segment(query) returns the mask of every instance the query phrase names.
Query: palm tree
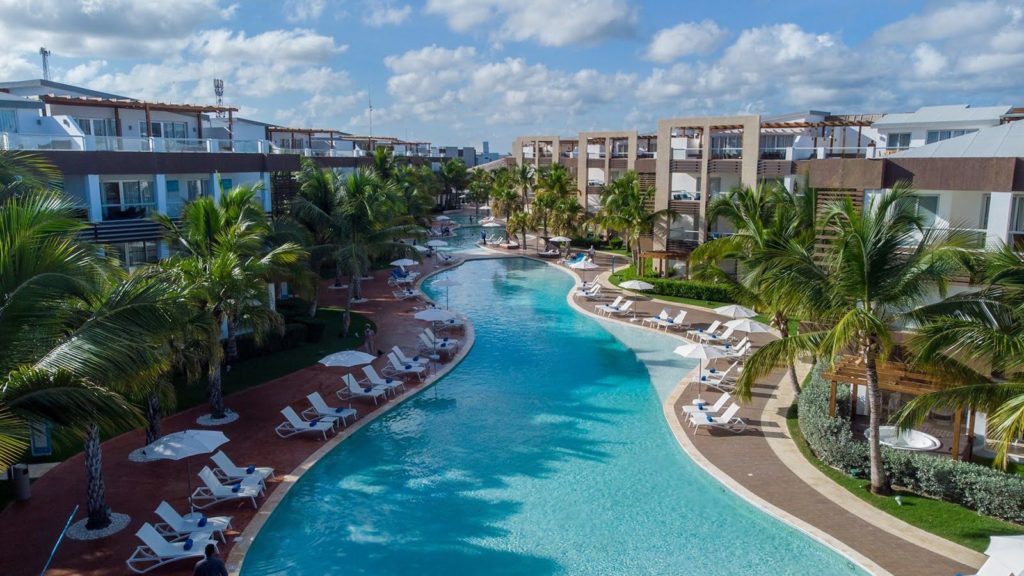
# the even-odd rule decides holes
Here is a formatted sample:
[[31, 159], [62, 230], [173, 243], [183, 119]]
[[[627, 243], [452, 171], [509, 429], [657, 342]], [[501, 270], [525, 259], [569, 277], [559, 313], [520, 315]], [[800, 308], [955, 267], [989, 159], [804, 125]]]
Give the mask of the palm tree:
[[639, 266], [640, 258], [639, 240], [642, 235], [657, 231], [667, 237], [669, 226], [676, 217], [676, 213], [667, 209], [656, 211], [652, 210], [655, 192], [653, 187], [642, 188], [635, 171], [628, 171], [624, 175], [605, 186], [601, 195], [602, 207], [597, 219], [599, 223], [607, 229], [621, 233], [625, 237], [635, 265]]
[[[343, 195], [343, 184], [334, 171], [317, 167], [311, 160], [303, 157], [297, 177], [299, 188], [298, 193], [291, 203], [291, 216], [305, 231], [305, 239], [302, 243], [309, 255], [307, 260], [310, 271], [319, 280], [326, 265], [337, 263], [337, 250], [339, 245], [337, 219], [340, 212]], [[314, 317], [318, 306], [319, 290], [319, 281], [314, 283], [308, 316]]]
[[471, 173], [468, 190], [467, 200], [475, 205], [475, 216], [479, 219], [479, 214], [480, 206], [488, 203], [494, 184], [494, 177], [491, 171], [477, 169]]
[[490, 195], [492, 208], [501, 215], [503, 215], [506, 222], [506, 239], [509, 235], [507, 224], [512, 214], [522, 206], [520, 203], [520, 196], [514, 187], [513, 177], [510, 171], [504, 168], [495, 171], [494, 175], [493, 188]]
[[[306, 255], [299, 246], [291, 243], [268, 249], [267, 242], [270, 226], [257, 199], [258, 186], [240, 186], [223, 194], [220, 203], [209, 197], [199, 198], [184, 207], [180, 225], [162, 213], [154, 217], [164, 228], [165, 237], [172, 247], [173, 255], [162, 263], [163, 268], [176, 284], [187, 288], [188, 297], [195, 309], [203, 311], [216, 326], [224, 326], [227, 331], [225, 356], [229, 362], [237, 356], [237, 334], [239, 329], [247, 327], [258, 341], [271, 329], [281, 329], [280, 317], [270, 309], [267, 281], [287, 268], [301, 262]], [[217, 341], [206, 351], [209, 370], [209, 396], [212, 418], [225, 418], [221, 377], [222, 350]]]
[[803, 318], [814, 318], [822, 328], [765, 344], [748, 360], [737, 384], [737, 393], [748, 400], [755, 382], [799, 353], [809, 351], [828, 365], [843, 354], [853, 353], [859, 356], [865, 367], [870, 418], [871, 492], [884, 495], [891, 491], [882, 463], [878, 429], [881, 423], [881, 397], [878, 374], [878, 363], [891, 359], [894, 351], [893, 327], [912, 318], [915, 311], [930, 294], [944, 291], [947, 283], [959, 273], [965, 247], [971, 245], [969, 236], [958, 230], [926, 229], [912, 202], [912, 190], [900, 184], [887, 193], [875, 198], [865, 211], [857, 208], [850, 199], [828, 205], [820, 221], [833, 238], [819, 259], [795, 241], [762, 252], [752, 265], [761, 268], [765, 290], [772, 290]]
[[530, 195], [536, 183], [536, 173], [534, 168], [528, 164], [522, 164], [516, 166], [511, 173], [513, 185], [518, 189], [521, 195], [522, 206], [527, 206], [530, 202]]
[[15, 194], [43, 189], [60, 189], [60, 173], [54, 166], [40, 156], [20, 151], [0, 150], [0, 200]]
[[383, 181], [390, 181], [395, 177], [396, 165], [392, 150], [383, 147], [374, 149], [372, 168]]
[[531, 219], [529, 214], [523, 211], [516, 211], [508, 218], [506, 226], [508, 238], [511, 240], [518, 233], [522, 233], [522, 241], [519, 246], [525, 249], [526, 241], [526, 235], [529, 228]]
[[901, 426], [918, 425], [934, 408], [971, 409], [986, 412], [986, 437], [995, 441], [998, 447], [993, 465], [1006, 469], [1009, 445], [1024, 433], [1024, 256], [1005, 245], [981, 256], [980, 279], [984, 288], [954, 296], [920, 310], [915, 319], [921, 325], [907, 344], [917, 364], [936, 371], [953, 384], [947, 389], [916, 397], [901, 410], [898, 421]]
[[[568, 200], [576, 196], [572, 177], [567, 168], [561, 164], [556, 164], [541, 171], [537, 178], [536, 194], [531, 205], [531, 213], [534, 225], [540, 224], [543, 229], [543, 235], [547, 238], [549, 219], [556, 218], [555, 213], [560, 209], [568, 213], [575, 211]], [[566, 220], [563, 215], [562, 220]]]
[[441, 169], [438, 175], [440, 178], [445, 195], [445, 200], [442, 204], [446, 207], [452, 206], [452, 198], [455, 193], [466, 189], [469, 180], [466, 166], [462, 159], [449, 159], [441, 165]]
[[[689, 257], [695, 276], [729, 286], [734, 300], [768, 315], [772, 326], [785, 338], [789, 337], [789, 323], [794, 314], [793, 305], [774, 291], [766, 288], [763, 271], [772, 263], [764, 255], [788, 245], [801, 246], [810, 254], [814, 250], [816, 191], [810, 188], [803, 193], [792, 193], [782, 185], [765, 183], [755, 188], [738, 187], [712, 201], [708, 209], [708, 221], [712, 222], [719, 218], [729, 221], [734, 231], [731, 235], [714, 239], [697, 247]], [[795, 358], [788, 358], [790, 381], [796, 396], [800, 394], [800, 386], [795, 367]], [[727, 261], [737, 262], [737, 275], [729, 274], [720, 266]]]
[[436, 204], [436, 198], [443, 189], [437, 175], [426, 165], [415, 166], [411, 165], [406, 165], [397, 170], [394, 180], [400, 200], [401, 207], [399, 212], [404, 212], [406, 223], [428, 228], [431, 224], [431, 213]]

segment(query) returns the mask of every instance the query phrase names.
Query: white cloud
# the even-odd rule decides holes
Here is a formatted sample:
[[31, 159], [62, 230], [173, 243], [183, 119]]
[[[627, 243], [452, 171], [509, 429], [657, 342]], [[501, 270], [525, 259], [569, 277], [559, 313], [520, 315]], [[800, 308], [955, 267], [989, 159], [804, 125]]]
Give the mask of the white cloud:
[[406, 21], [412, 12], [412, 6], [406, 5], [395, 8], [389, 0], [371, 0], [366, 7], [366, 13], [362, 21], [369, 26], [376, 28], [380, 28], [388, 25], [399, 25]]
[[726, 32], [713, 21], [705, 20], [701, 22], [683, 22], [673, 27], [660, 30], [655, 35], [648, 47], [646, 55], [647, 59], [658, 62], [667, 63], [686, 55], [706, 53], [713, 51], [724, 38]]
[[5, 78], [9, 79], [41, 76], [41, 66], [38, 62], [34, 63], [29, 62], [26, 58], [20, 55], [9, 53], [5, 51], [0, 51], [0, 78]]
[[468, 32], [496, 18], [502, 20], [492, 35], [495, 40], [534, 41], [540, 45], [556, 47], [575, 44], [594, 45], [609, 39], [634, 36], [638, 13], [624, 0], [565, 0], [558, 2], [547, 0], [427, 0], [426, 12], [444, 16], [453, 30], [460, 32]]
[[949, 60], [941, 53], [927, 43], [921, 43], [915, 49], [912, 56], [914, 64], [914, 72], [918, 77], [925, 78], [931, 78], [943, 72], [946, 68]]
[[233, 32], [226, 29], [202, 31], [189, 41], [191, 51], [200, 56], [226, 62], [249, 61], [303, 63], [323, 62], [348, 48], [344, 45], [336, 45], [332, 37], [319, 34], [311, 30], [298, 29], [290, 30], [272, 30], [252, 36], [247, 36], [244, 31]]
[[287, 0], [284, 4], [283, 8], [288, 21], [294, 23], [316, 20], [320, 18], [326, 5], [326, 0]]
[[29, 51], [45, 45], [55, 56], [90, 57], [123, 57], [126, 53], [136, 57], [162, 54], [189, 36], [198, 24], [229, 20], [238, 6], [225, 4], [220, 0], [175, 0], [171, 2], [146, 2], [130, 0], [83, 0], [76, 2], [57, 0], [0, 0], [0, 38], [4, 38], [4, 51], [16, 50]]
[[943, 40], [958, 38], [973, 34], [989, 31], [1000, 26], [1005, 20], [1011, 8], [1005, 0], [988, 0], [981, 2], [960, 2], [951, 5], [939, 6], [921, 14], [914, 14], [902, 20], [884, 26], [874, 35], [877, 42], [896, 44], [916, 44], [923, 41]]

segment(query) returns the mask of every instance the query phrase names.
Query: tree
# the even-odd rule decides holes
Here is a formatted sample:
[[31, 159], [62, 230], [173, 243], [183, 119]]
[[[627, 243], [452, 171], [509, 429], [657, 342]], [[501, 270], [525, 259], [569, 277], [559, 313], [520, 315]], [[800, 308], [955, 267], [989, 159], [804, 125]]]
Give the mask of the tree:
[[405, 223], [427, 228], [431, 226], [431, 213], [436, 204], [436, 199], [443, 189], [438, 177], [427, 165], [416, 166], [408, 165], [398, 169], [394, 181], [401, 203], [400, 212], [404, 212], [407, 217]]
[[547, 238], [549, 220], [559, 220], [564, 227], [575, 217], [577, 202], [569, 202], [576, 199], [576, 192], [573, 179], [567, 168], [560, 164], [556, 164], [541, 171], [537, 177], [536, 194], [531, 205], [531, 212], [534, 227], [539, 224], [543, 230], [543, 235]]
[[513, 186], [518, 189], [521, 196], [521, 203], [524, 207], [530, 204], [530, 195], [534, 188], [536, 183], [536, 173], [534, 168], [528, 164], [522, 164], [516, 166], [511, 173]]
[[219, 342], [211, 343], [207, 352], [209, 395], [212, 418], [217, 419], [226, 417], [223, 401], [221, 360], [226, 357], [229, 362], [237, 356], [237, 333], [242, 327], [251, 330], [258, 342], [270, 329], [280, 330], [282, 324], [279, 316], [271, 309], [266, 285], [269, 278], [281, 274], [285, 268], [300, 263], [306, 255], [300, 247], [291, 243], [268, 249], [269, 224], [257, 198], [258, 186], [240, 186], [223, 194], [219, 203], [209, 197], [200, 198], [186, 205], [179, 225], [167, 215], [159, 214], [153, 218], [164, 228], [164, 236], [172, 247], [173, 255], [160, 264], [178, 286], [187, 287], [187, 297], [195, 309], [204, 312], [211, 323], [226, 328], [226, 345], [223, 354]]
[[624, 175], [605, 186], [601, 194], [602, 208], [598, 215], [597, 222], [609, 230], [619, 232], [625, 237], [635, 265], [639, 266], [640, 258], [639, 240], [642, 235], [657, 231], [667, 237], [670, 224], [676, 218], [676, 213], [667, 209], [656, 211], [652, 210], [655, 192], [654, 187], [642, 188], [635, 171], [628, 171]]
[[450, 207], [454, 205], [452, 199], [455, 193], [465, 190], [468, 185], [469, 179], [466, 166], [462, 159], [456, 159], [446, 160], [441, 166], [440, 172], [438, 173], [445, 195], [445, 199], [443, 203], [444, 207]]
[[[503, 168], [495, 171], [494, 175], [493, 186], [491, 193], [491, 204], [494, 211], [502, 215], [507, 223], [513, 213], [521, 207], [520, 200], [520, 196], [514, 187], [513, 177], [510, 171]], [[510, 235], [506, 224], [506, 238]]]
[[522, 241], [519, 246], [525, 249], [526, 241], [526, 236], [527, 232], [530, 227], [530, 215], [522, 211], [516, 211], [508, 218], [506, 227], [509, 241], [513, 239], [516, 233], [522, 233]]
[[[764, 272], [771, 264], [770, 254], [786, 246], [801, 247], [810, 254], [814, 251], [816, 191], [809, 189], [795, 195], [779, 183], [764, 183], [756, 188], [738, 187], [712, 201], [707, 211], [709, 223], [721, 217], [730, 223], [734, 231], [731, 235], [714, 239], [697, 247], [689, 257], [696, 277], [728, 285], [735, 301], [767, 314], [771, 324], [784, 339], [789, 337], [789, 325], [794, 313], [793, 304], [768, 287], [764, 279]], [[795, 366], [795, 357], [788, 358], [790, 382], [796, 396], [801, 392]], [[721, 266], [728, 261], [737, 262], [737, 272], [735, 276], [726, 272]]]
[[479, 214], [480, 206], [488, 203], [490, 199], [491, 191], [494, 185], [494, 176], [490, 171], [478, 169], [471, 173], [468, 188], [467, 200], [475, 205], [475, 216], [479, 219]]
[[396, 170], [396, 163], [392, 151], [387, 148], [380, 147], [375, 149], [373, 155], [373, 169], [383, 181], [390, 181], [394, 179]]
[[1006, 469], [1010, 444], [1024, 433], [1024, 256], [1004, 245], [981, 256], [978, 278], [983, 288], [956, 295], [919, 310], [915, 318], [920, 325], [907, 344], [917, 365], [940, 375], [952, 385], [946, 389], [916, 397], [901, 410], [898, 421], [901, 426], [917, 425], [935, 408], [980, 410], [986, 413], [986, 438], [996, 441], [998, 447], [993, 465]]
[[962, 271], [961, 261], [971, 238], [961, 231], [926, 228], [913, 203], [913, 191], [900, 184], [887, 193], [874, 198], [863, 212], [850, 199], [827, 206], [819, 224], [828, 231], [832, 239], [819, 258], [794, 241], [764, 252], [754, 265], [762, 267], [765, 290], [772, 290], [803, 318], [814, 319], [821, 328], [766, 344], [749, 358], [736, 386], [739, 397], [749, 399], [754, 382], [799, 353], [811, 352], [828, 366], [843, 354], [853, 353], [859, 356], [865, 368], [870, 419], [871, 492], [884, 495], [891, 491], [882, 462], [878, 431], [881, 423], [881, 396], [878, 377], [878, 364], [891, 359], [894, 351], [893, 327], [910, 319], [931, 293], [943, 293], [948, 282]]

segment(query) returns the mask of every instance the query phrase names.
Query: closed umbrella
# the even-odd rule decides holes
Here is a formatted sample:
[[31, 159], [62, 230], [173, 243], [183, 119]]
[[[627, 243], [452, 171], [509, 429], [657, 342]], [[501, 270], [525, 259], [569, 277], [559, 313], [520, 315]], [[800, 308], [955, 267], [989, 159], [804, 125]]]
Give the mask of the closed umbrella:
[[339, 367], [353, 367], [368, 364], [377, 358], [370, 354], [356, 350], [346, 350], [331, 354], [319, 360], [319, 363], [326, 366]]
[[771, 327], [761, 322], [748, 318], [741, 318], [732, 320], [726, 322], [725, 326], [736, 331], [744, 332], [752, 334], [755, 333], [771, 333]]
[[185, 459], [187, 468], [188, 494], [191, 509], [191, 481], [190, 456], [210, 453], [229, 440], [222, 431], [198, 430], [185, 430], [163, 436], [145, 447], [143, 451], [149, 457], [166, 460], [178, 460]]
[[700, 383], [703, 377], [703, 363], [717, 358], [726, 357], [727, 355], [726, 351], [719, 347], [698, 343], [690, 343], [692, 344], [681, 345], [674, 349], [674, 353], [685, 358], [694, 359], [698, 359], [698, 399], [700, 399], [701, 389]]
[[449, 307], [449, 290], [451, 286], [458, 286], [462, 283], [450, 278], [446, 278], [433, 283], [433, 286], [442, 287], [446, 287], [446, 309], [450, 308]]
[[723, 306], [713, 309], [714, 313], [731, 318], [737, 319], [742, 318], [750, 318], [758, 315], [755, 311], [749, 308], [735, 304]]

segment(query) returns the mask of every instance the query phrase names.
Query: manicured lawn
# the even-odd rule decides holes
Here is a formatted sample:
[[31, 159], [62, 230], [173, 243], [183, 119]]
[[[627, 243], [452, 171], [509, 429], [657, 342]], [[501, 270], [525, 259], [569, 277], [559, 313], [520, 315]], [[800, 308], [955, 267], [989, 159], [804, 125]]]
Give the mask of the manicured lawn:
[[[289, 350], [282, 350], [269, 355], [251, 358], [234, 365], [229, 372], [224, 372], [222, 382], [225, 396], [263, 383], [315, 364], [319, 359], [331, 353], [356, 347], [362, 345], [362, 335], [367, 323], [372, 323], [364, 317], [357, 314], [352, 314], [350, 332], [353, 336], [341, 337], [343, 308], [320, 307], [317, 312], [317, 318], [327, 323], [321, 342], [304, 344]], [[178, 402], [176, 412], [207, 402], [206, 387], [204, 383], [176, 386]]]
[[866, 502], [912, 525], [982, 553], [989, 544], [989, 535], [1003, 535], [1024, 534], [1024, 527], [982, 515], [956, 504], [923, 497], [912, 493], [897, 491], [903, 505], [898, 505], [893, 497], [876, 496], [870, 493], [868, 480], [850, 477], [818, 460], [811, 451], [799, 428], [797, 417], [797, 408], [794, 404], [787, 415], [787, 424], [791, 436], [801, 452], [812, 464], [835, 482]]

